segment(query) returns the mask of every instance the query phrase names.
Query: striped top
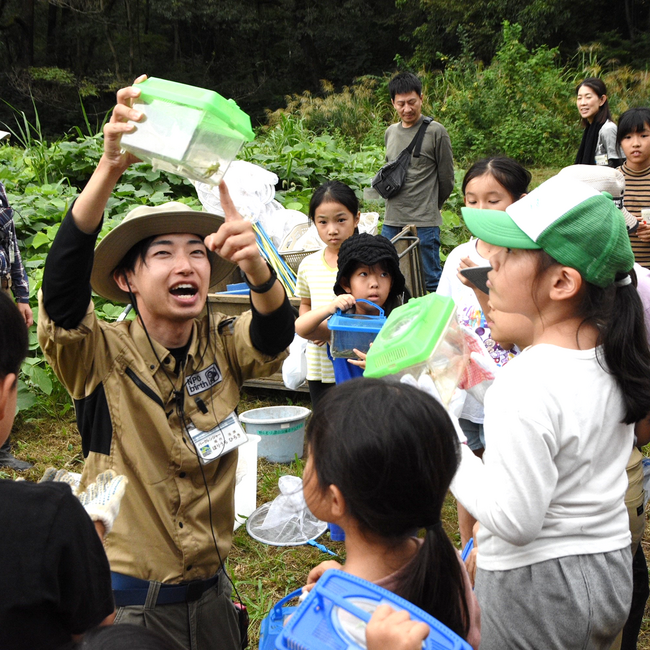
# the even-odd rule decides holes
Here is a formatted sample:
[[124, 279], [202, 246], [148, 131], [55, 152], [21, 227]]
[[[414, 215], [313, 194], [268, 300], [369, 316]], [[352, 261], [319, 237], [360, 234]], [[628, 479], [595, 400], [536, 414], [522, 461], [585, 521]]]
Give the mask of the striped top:
[[[637, 219], [641, 219], [641, 210], [645, 208], [650, 208], [650, 167], [640, 171], [634, 171], [628, 168], [627, 163], [624, 163], [620, 168], [625, 177], [625, 182], [624, 205]], [[634, 233], [629, 235], [636, 262], [642, 266], [650, 269], [650, 242], [644, 242]]]
[[[310, 300], [312, 310], [328, 305], [335, 297], [333, 287], [335, 283], [338, 269], [327, 264], [324, 258], [324, 249], [304, 258], [299, 266], [295, 296]], [[327, 355], [327, 346], [318, 346], [309, 341], [306, 352], [308, 368], [307, 381], [321, 381], [325, 383], [335, 383], [335, 378], [333, 366]]]

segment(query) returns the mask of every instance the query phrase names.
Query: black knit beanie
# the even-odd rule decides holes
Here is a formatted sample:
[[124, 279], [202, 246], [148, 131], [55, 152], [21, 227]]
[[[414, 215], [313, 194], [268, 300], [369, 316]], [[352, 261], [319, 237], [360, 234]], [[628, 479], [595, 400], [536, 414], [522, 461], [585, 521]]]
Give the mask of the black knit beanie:
[[353, 271], [355, 266], [362, 265], [373, 266], [379, 262], [383, 262], [392, 279], [391, 295], [398, 295], [404, 292], [405, 284], [405, 278], [400, 270], [398, 253], [390, 240], [381, 235], [374, 236], [367, 233], [361, 233], [353, 235], [342, 243], [338, 257], [338, 270], [334, 291], [337, 296], [346, 293], [340, 284], [341, 278], [349, 278]]

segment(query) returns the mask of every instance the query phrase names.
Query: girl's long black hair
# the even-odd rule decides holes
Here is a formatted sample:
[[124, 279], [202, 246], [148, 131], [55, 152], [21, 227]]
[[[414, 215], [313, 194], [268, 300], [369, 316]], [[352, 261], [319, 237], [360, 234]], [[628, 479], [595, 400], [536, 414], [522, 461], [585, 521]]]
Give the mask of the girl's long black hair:
[[[625, 406], [625, 424], [631, 424], [644, 419], [650, 412], [650, 354], [644, 318], [644, 310], [636, 286], [636, 275], [633, 269], [628, 273], [617, 274], [616, 280], [624, 280], [629, 275], [633, 282], [618, 286], [614, 284], [604, 288], [586, 282], [578, 313], [582, 319], [582, 324], [592, 324], [598, 329], [597, 350], [602, 346], [602, 355], [599, 353], [599, 362], [615, 379], [622, 392]], [[536, 281], [540, 280], [544, 272], [558, 262], [544, 251], [533, 253], [539, 256]]]
[[442, 527], [440, 518], [444, 500], [460, 459], [459, 443], [453, 425], [441, 404], [418, 389], [402, 384], [372, 379], [358, 378], [337, 386], [327, 392], [315, 409], [307, 430], [307, 437], [320, 490], [333, 484], [339, 488], [345, 500], [346, 512], [355, 519], [362, 533], [380, 537], [388, 543], [399, 543], [419, 529], [427, 528], [423, 544], [414, 559], [405, 566], [395, 592], [426, 611], [466, 639], [469, 627], [469, 616], [460, 561], [455, 549]]

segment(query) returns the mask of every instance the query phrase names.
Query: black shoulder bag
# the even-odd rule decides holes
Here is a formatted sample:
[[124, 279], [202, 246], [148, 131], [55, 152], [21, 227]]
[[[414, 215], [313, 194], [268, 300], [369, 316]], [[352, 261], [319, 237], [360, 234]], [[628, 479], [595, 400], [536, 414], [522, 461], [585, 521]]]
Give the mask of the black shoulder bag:
[[387, 163], [376, 174], [371, 183], [372, 186], [383, 198], [388, 199], [394, 197], [401, 191], [411, 159], [411, 153], [416, 158], [420, 156], [421, 146], [426, 129], [432, 121], [432, 117], [425, 117], [415, 136], [407, 148], [403, 150], [395, 160]]

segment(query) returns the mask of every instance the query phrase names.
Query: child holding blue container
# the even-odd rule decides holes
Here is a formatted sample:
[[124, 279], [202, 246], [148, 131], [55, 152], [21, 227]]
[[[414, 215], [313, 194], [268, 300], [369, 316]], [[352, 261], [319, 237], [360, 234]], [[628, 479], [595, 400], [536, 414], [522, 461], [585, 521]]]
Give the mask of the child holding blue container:
[[[405, 279], [399, 268], [399, 257], [393, 244], [386, 238], [380, 235], [373, 236], [367, 233], [360, 233], [352, 236], [341, 244], [338, 260], [338, 270], [333, 290], [337, 297], [328, 304], [316, 309], [312, 309], [298, 318], [295, 325], [297, 333], [305, 338], [312, 336], [319, 327], [339, 310], [351, 312], [372, 317], [378, 317], [377, 307], [381, 308], [383, 315], [388, 316], [394, 308], [404, 303], [409, 294], [405, 289]], [[365, 364], [366, 351], [355, 349], [356, 358], [333, 358], [328, 349], [328, 355], [333, 364], [336, 384], [341, 383], [355, 377], [362, 377]]]

